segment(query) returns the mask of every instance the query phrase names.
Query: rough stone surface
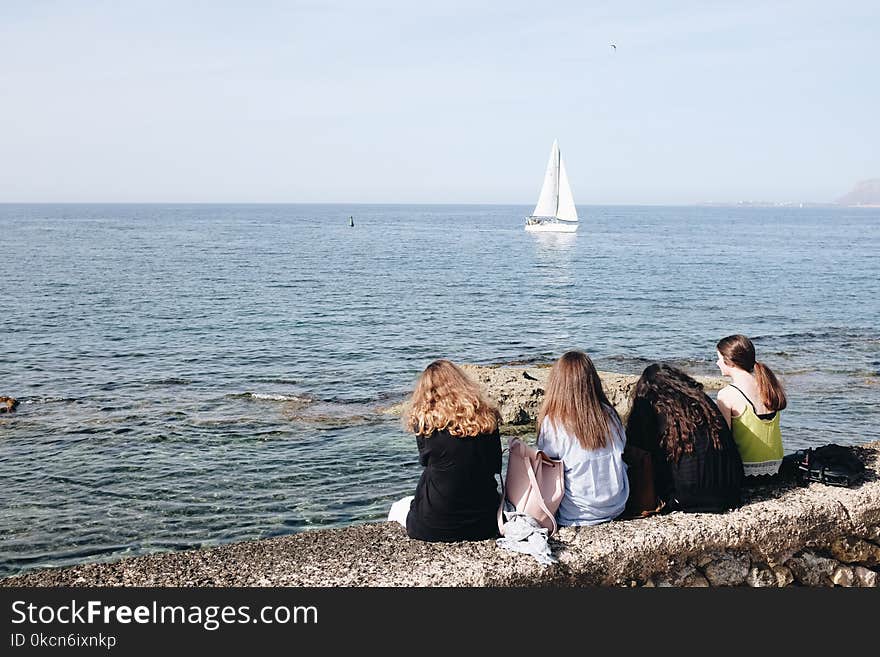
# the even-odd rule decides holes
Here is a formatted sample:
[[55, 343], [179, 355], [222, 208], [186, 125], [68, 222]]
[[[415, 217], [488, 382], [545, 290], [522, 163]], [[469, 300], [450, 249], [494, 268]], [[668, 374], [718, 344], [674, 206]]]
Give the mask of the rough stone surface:
[[685, 587], [694, 587], [707, 588], [711, 586], [707, 578], [698, 572], [694, 572], [681, 582], [680, 586]]
[[832, 583], [837, 586], [846, 587], [851, 587], [855, 581], [853, 570], [852, 568], [845, 566], [836, 566], [831, 578]]
[[728, 554], [712, 562], [705, 567], [704, 571], [706, 577], [712, 586], [736, 586], [742, 584], [745, 580], [749, 573], [750, 565], [750, 559], [746, 554], [738, 555]]
[[876, 526], [878, 527], [870, 528], [864, 532], [859, 535], [860, 537], [870, 541], [880, 546], [880, 526]]
[[836, 561], [819, 555], [808, 550], [788, 561], [786, 565], [790, 568], [795, 578], [800, 584], [808, 586], [832, 586], [831, 578], [838, 565]]
[[747, 585], [753, 587], [775, 587], [779, 586], [776, 576], [771, 568], [765, 564], [757, 564], [750, 567], [746, 580]]
[[855, 580], [858, 586], [863, 587], [877, 587], [880, 583], [880, 577], [877, 572], [861, 566], [857, 566], [853, 570]]
[[831, 543], [830, 548], [831, 555], [836, 559], [845, 563], [863, 563], [870, 566], [874, 566], [880, 564], [880, 547], [866, 540], [855, 537], [838, 537]]
[[772, 570], [776, 578], [778, 587], [786, 587], [793, 583], [794, 577], [792, 570], [782, 564], [781, 566], [773, 566]]
[[684, 566], [676, 569], [666, 574], [654, 578], [654, 585], [657, 587], [709, 587], [709, 583], [703, 575], [692, 564], [685, 564]]
[[[581, 528], [563, 527], [550, 543], [560, 563], [544, 568], [527, 555], [504, 551], [492, 541], [442, 544], [411, 540], [397, 523], [375, 523], [332, 530], [316, 530], [283, 537], [224, 545], [209, 549], [153, 554], [116, 561], [32, 572], [0, 580], [0, 586], [526, 586], [629, 585], [633, 582], [677, 586], [711, 583], [710, 572], [728, 570], [745, 585], [755, 566], [768, 564], [779, 585], [787, 585], [830, 586], [838, 563], [825, 549], [839, 538], [870, 535], [880, 524], [880, 480], [877, 476], [880, 441], [859, 450], [869, 469], [868, 480], [853, 488], [836, 488], [813, 483], [804, 488], [785, 481], [748, 488], [745, 507], [722, 514], [670, 514]], [[866, 587], [877, 581], [875, 569], [853, 563], [853, 580]], [[751, 579], [769, 580], [763, 572]]]

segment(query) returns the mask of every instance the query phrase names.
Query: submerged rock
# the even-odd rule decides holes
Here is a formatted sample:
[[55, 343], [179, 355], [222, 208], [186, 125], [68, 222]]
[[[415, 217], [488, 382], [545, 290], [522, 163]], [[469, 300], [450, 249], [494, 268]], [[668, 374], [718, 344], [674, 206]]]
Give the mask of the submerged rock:
[[14, 412], [19, 404], [18, 400], [11, 397], [4, 396], [0, 396], [0, 413]]

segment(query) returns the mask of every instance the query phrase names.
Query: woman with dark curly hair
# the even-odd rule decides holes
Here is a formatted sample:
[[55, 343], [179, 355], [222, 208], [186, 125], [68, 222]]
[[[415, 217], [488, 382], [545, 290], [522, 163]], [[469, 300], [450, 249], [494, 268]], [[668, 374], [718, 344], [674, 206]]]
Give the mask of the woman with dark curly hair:
[[729, 428], [718, 408], [703, 390], [703, 386], [679, 369], [663, 364], [654, 364], [645, 369], [634, 390], [633, 403], [626, 427], [627, 442], [651, 453], [655, 477], [655, 488], [666, 509], [693, 512], [722, 512], [739, 506], [743, 474], [743, 464]]

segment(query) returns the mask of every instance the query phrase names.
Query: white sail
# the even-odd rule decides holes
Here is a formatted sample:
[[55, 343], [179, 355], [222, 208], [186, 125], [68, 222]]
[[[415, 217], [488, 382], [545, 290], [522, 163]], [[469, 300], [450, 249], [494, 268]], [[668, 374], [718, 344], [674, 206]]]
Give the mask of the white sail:
[[555, 216], [560, 220], [574, 222], [578, 221], [577, 212], [563, 161], [560, 155], [559, 191], [557, 211]]
[[557, 211], [559, 196], [559, 164], [560, 160], [558, 144], [556, 140], [554, 140], [538, 202], [531, 216], [542, 217], [555, 217]]
[[577, 231], [579, 220], [568, 178], [558, 145], [558, 141], [554, 140], [538, 202], [531, 216], [527, 218], [525, 227], [526, 231], [535, 232], [548, 232], [573, 233]]

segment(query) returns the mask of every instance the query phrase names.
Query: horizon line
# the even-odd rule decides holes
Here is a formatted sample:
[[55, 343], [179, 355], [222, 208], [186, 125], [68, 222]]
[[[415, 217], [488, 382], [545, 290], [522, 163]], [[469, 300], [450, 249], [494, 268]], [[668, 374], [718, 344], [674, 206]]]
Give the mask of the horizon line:
[[[0, 201], [0, 205], [349, 205], [372, 206], [492, 206], [496, 207], [515, 206], [530, 207], [534, 203], [498, 202], [394, 202], [324, 201]], [[651, 202], [628, 202], [586, 203], [578, 204], [579, 207], [604, 207], [609, 206], [632, 207], [681, 207], [704, 206], [793, 206], [799, 205], [817, 206], [861, 207], [842, 205], [833, 201], [781, 201], [757, 200], [717, 201], [708, 200], [671, 203]]]

